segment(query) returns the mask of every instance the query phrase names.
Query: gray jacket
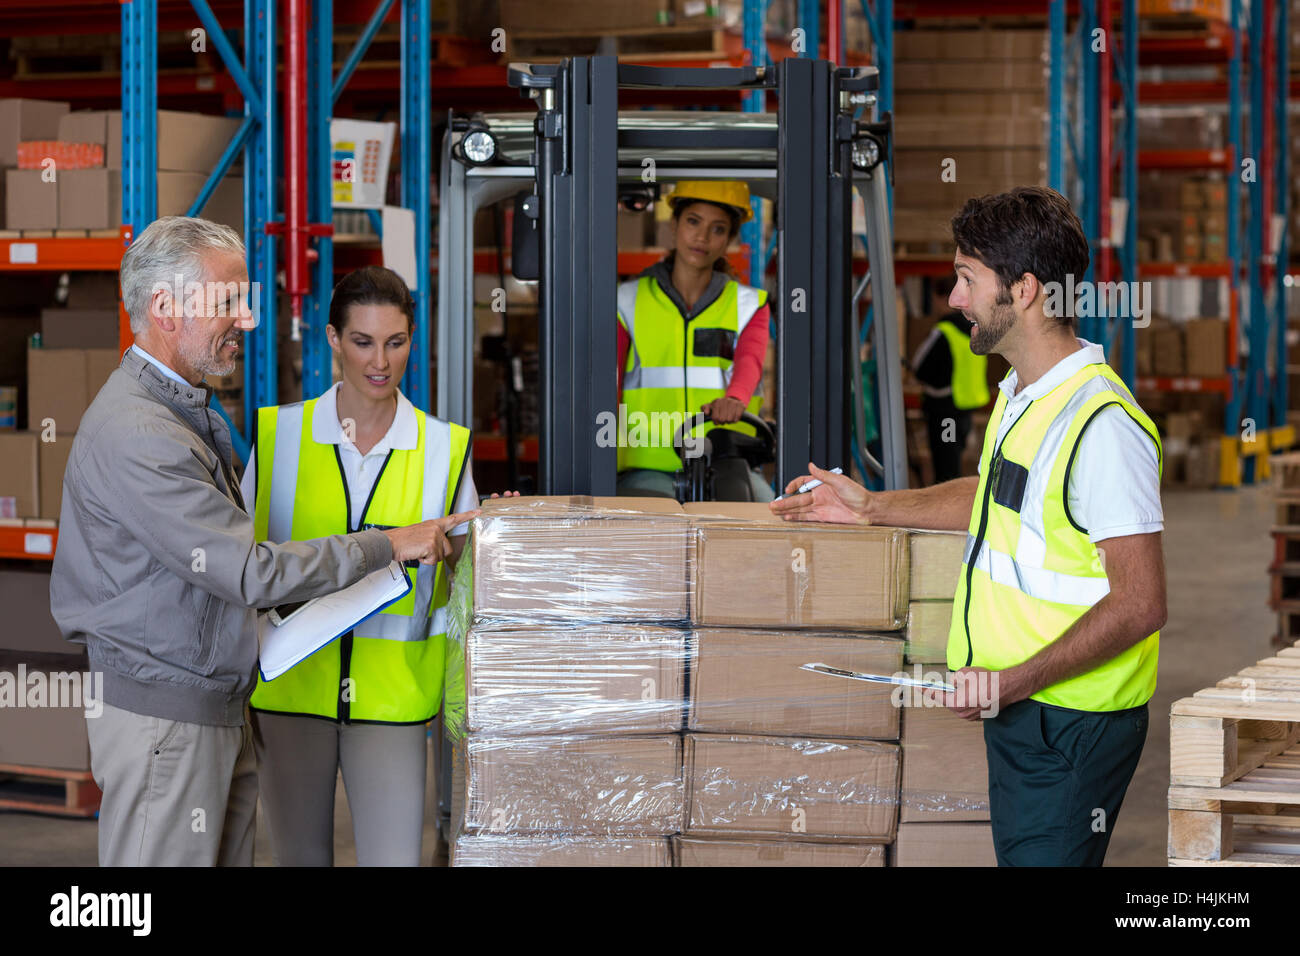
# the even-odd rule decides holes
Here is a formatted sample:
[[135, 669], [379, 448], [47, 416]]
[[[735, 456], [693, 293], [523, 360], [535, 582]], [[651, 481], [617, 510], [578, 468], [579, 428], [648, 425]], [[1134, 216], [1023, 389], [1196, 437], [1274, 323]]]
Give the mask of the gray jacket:
[[392, 560], [389, 538], [378, 530], [280, 544], [258, 543], [232, 468], [229, 430], [218, 413], [208, 408], [209, 390], [175, 382], [130, 350], [89, 407], [74, 438], [64, 478], [60, 525], [50, 589], [52, 614], [66, 639], [86, 645], [91, 666], [102, 673], [104, 702], [138, 714], [201, 724], [239, 726], [255, 681], [257, 658], [256, 609], [332, 593]]

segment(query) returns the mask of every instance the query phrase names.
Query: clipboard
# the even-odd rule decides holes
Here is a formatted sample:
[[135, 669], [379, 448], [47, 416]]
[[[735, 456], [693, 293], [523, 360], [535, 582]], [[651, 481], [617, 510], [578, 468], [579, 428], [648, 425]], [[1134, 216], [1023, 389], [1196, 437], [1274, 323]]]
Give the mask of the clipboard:
[[401, 599], [413, 589], [401, 562], [393, 562], [367, 575], [352, 585], [330, 594], [307, 601], [279, 625], [273, 624], [265, 613], [258, 615], [259, 671], [263, 680], [269, 682], [351, 630], [359, 623]]
[[820, 662], [801, 665], [800, 669], [843, 678], [872, 682], [914, 687], [955, 693], [955, 687], [945, 682], [934, 682], [898, 675], [893, 676], [853, 671], [834, 667]]

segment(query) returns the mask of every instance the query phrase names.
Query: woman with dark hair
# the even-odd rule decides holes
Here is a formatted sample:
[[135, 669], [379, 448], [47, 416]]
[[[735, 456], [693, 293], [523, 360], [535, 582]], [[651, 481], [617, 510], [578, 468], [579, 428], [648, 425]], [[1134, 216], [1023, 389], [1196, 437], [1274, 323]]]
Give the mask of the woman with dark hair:
[[[673, 247], [665, 259], [647, 269], [640, 277], [621, 283], [618, 290], [619, 399], [631, 427], [618, 448], [618, 494], [673, 497], [673, 475], [682, 465], [672, 445], [672, 433], [684, 418], [704, 410], [713, 419], [691, 432], [697, 437], [720, 425], [753, 436], [754, 428], [738, 421], [746, 410], [755, 415], [762, 406], [761, 382], [768, 337], [769, 315], [765, 291], [741, 284], [731, 276], [725, 253], [743, 223], [753, 217], [747, 185], [732, 181], [681, 181], [668, 199], [672, 209]], [[752, 500], [770, 501], [774, 493], [761, 475], [750, 471]], [[666, 419], [675, 423], [671, 430], [657, 426]]]
[[[277, 865], [333, 865], [335, 780], [343, 773], [360, 865], [418, 865], [420, 858], [426, 772], [426, 725], [441, 708], [448, 651], [445, 635], [449, 571], [464, 546], [467, 522], [449, 530], [450, 561], [406, 570], [413, 590], [272, 681], [259, 680], [250, 702], [262, 797]], [[479, 504], [471, 470], [469, 430], [416, 409], [398, 388], [410, 356], [414, 303], [404, 281], [388, 268], [366, 267], [346, 275], [333, 290], [326, 335], [341, 371], [342, 379], [315, 400], [258, 410], [255, 446], [241, 486], [260, 540], [287, 541], [362, 528], [395, 526], [472, 511]]]

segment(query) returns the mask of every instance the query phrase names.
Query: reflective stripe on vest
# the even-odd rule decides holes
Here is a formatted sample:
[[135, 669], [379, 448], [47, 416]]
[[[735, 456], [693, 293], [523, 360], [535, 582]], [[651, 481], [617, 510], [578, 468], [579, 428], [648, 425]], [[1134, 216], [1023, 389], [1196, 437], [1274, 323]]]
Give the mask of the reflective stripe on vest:
[[[695, 354], [695, 336], [698, 331], [717, 330], [732, 337], [734, 344], [766, 300], [766, 292], [729, 280], [716, 300], [691, 320], [685, 320], [676, 306], [653, 278], [646, 276], [620, 284], [618, 291], [619, 317], [631, 340], [623, 378], [623, 401], [632, 427], [618, 449], [618, 471], [640, 468], [674, 472], [683, 466], [671, 443], [673, 429], [647, 427], [650, 422], [664, 421], [664, 415], [692, 416], [704, 405], [726, 394], [735, 366], [731, 358]], [[725, 427], [706, 422], [691, 433], [701, 437], [713, 428], [727, 427], [748, 435], [756, 434], [752, 426], [736, 423]], [[756, 415], [762, 408], [761, 382], [745, 408]]]
[[944, 337], [951, 353], [953, 369], [951, 393], [955, 407], [960, 410], [968, 410], [985, 407], [990, 399], [987, 381], [987, 356], [974, 354], [970, 347], [970, 336], [964, 333], [948, 320], [940, 320], [935, 326]]
[[[389, 451], [362, 515], [353, 515], [336, 446], [313, 441], [311, 424], [314, 401], [259, 410], [257, 460], [272, 463], [269, 472], [259, 468], [255, 522], [259, 540], [303, 540], [347, 531], [367, 525], [401, 526], [450, 514], [469, 449], [469, 430], [417, 412], [417, 448]], [[255, 709], [371, 722], [418, 723], [434, 717], [441, 701], [448, 646], [446, 640], [447, 568], [422, 565], [413, 573], [413, 592], [357, 625], [351, 633], [345, 670], [342, 642], [333, 642], [270, 683], [259, 680], [250, 703]]]
[[[978, 666], [999, 670], [1019, 664], [1052, 643], [1110, 591], [1099, 550], [1069, 514], [1069, 472], [1086, 424], [1104, 408], [1116, 404], [1147, 432], [1160, 456], [1159, 433], [1121, 381], [1106, 364], [1088, 365], [1046, 395], [1029, 403], [998, 444], [997, 438], [1008, 400], [1001, 390], [987, 429], [981, 459], [981, 471], [955, 600], [947, 654], [949, 667]], [[1124, 709], [1145, 704], [1155, 689], [1158, 631], [1094, 669], [1034, 693], [1033, 699], [1060, 707], [1097, 712]]]

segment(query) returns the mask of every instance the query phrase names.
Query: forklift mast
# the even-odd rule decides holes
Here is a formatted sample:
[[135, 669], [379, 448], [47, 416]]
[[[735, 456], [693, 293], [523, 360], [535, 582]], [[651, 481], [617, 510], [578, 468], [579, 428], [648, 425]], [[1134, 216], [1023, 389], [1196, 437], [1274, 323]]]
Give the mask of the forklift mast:
[[[439, 357], [439, 415], [468, 421], [472, 366], [472, 226], [475, 207], [531, 188], [533, 196], [521, 206], [534, 218], [539, 237], [540, 494], [615, 494], [618, 449], [597, 443], [600, 413], [617, 413], [616, 222], [620, 185], [695, 179], [739, 179], [776, 201], [777, 283], [770, 300], [776, 328], [777, 478], [781, 484], [806, 471], [807, 462], [849, 469], [859, 370], [856, 309], [852, 280], [852, 197], [855, 184], [865, 205], [870, 276], [886, 277], [872, 300], [881, 438], [881, 474], [885, 488], [906, 487], [907, 477], [892, 245], [885, 178], [889, 166], [888, 124], [855, 120], [876, 89], [877, 73], [872, 67], [842, 68], [823, 60], [790, 57], [773, 67], [681, 68], [621, 64], [613, 56], [575, 57], [558, 64], [510, 65], [508, 81], [536, 104], [526, 158], [516, 120], [513, 161], [504, 147], [487, 166], [468, 163], [454, 143], [467, 134], [464, 124], [450, 126], [444, 152], [440, 232]], [[768, 90], [779, 98], [775, 124], [769, 114], [618, 112], [619, 90], [633, 88]], [[504, 138], [510, 123], [489, 116], [482, 124]], [[449, 356], [465, 355], [464, 367]]]

